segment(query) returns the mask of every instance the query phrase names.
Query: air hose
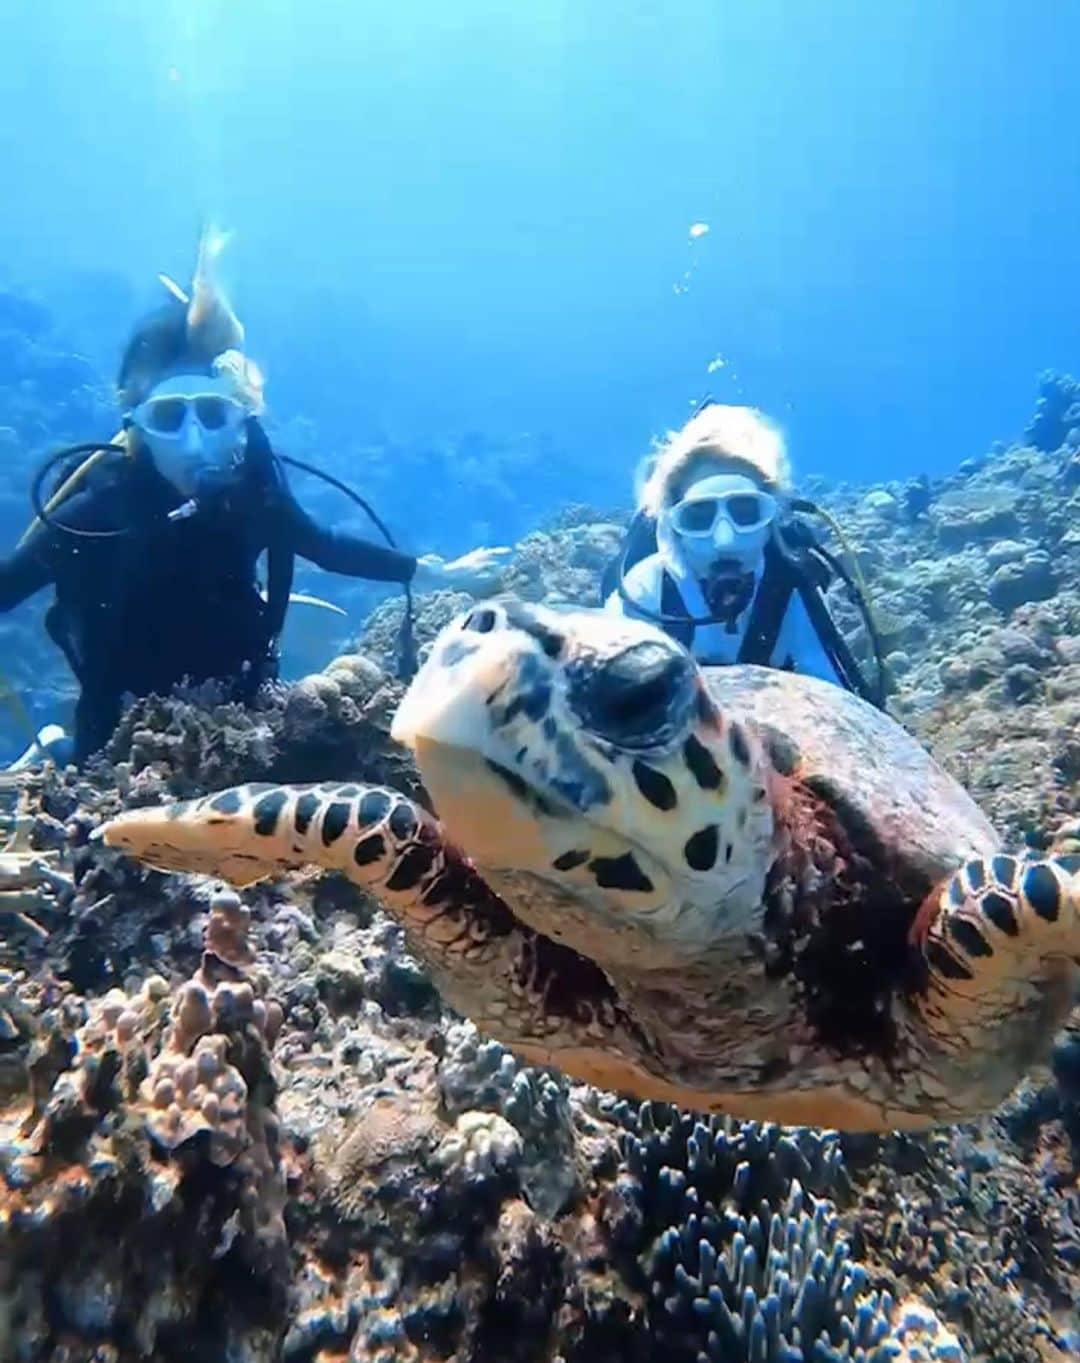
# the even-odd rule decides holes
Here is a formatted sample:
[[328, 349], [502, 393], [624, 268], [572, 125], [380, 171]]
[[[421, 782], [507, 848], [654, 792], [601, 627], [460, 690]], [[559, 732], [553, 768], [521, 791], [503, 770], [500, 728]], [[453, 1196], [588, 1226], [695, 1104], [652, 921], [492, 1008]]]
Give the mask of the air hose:
[[[370, 504], [350, 486], [316, 466], [289, 456], [275, 454], [279, 461], [318, 477], [341, 492], [362, 508], [384, 537], [389, 547], [396, 549], [397, 545], [392, 534]], [[418, 660], [414, 634], [414, 606], [410, 582], [402, 584], [406, 603], [398, 638], [398, 672], [400, 680], [410, 680], [417, 672]]]
[[879, 693], [883, 701], [888, 692], [888, 672], [884, 660], [879, 625], [865, 578], [861, 570], [855, 550], [837, 519], [831, 513], [809, 499], [794, 499], [791, 508], [798, 513], [818, 515], [834, 533], [850, 565], [850, 571], [837, 557], [818, 545], [818, 551], [845, 585], [864, 620], [879, 679]]
[[[132, 457], [121, 432], [113, 441], [81, 443], [59, 450], [42, 464], [31, 484], [30, 497], [35, 516], [19, 541], [20, 548], [41, 525], [48, 525], [71, 535], [96, 539], [116, 537], [133, 533], [129, 527], [107, 530], [89, 530], [67, 525], [55, 519], [54, 512], [73, 494], [89, 475], [110, 454]], [[397, 544], [388, 528], [369, 503], [347, 484], [315, 465], [275, 452], [272, 457], [280, 464], [285, 464], [316, 476], [345, 495], [364, 511], [382, 535], [389, 547], [396, 549]], [[398, 674], [403, 681], [415, 675], [418, 663], [414, 634], [414, 608], [411, 586], [407, 581], [403, 584], [405, 607], [398, 638]], [[42, 488], [47, 477], [58, 464], [81, 454], [87, 456], [50, 497], [45, 504], [42, 500]]]

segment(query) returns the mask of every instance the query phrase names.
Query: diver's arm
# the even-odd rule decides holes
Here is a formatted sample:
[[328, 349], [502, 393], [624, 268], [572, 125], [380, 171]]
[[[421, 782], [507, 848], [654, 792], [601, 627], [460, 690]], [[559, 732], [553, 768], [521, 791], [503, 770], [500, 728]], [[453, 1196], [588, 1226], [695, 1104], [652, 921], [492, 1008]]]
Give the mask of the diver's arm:
[[319, 524], [304, 510], [290, 493], [286, 492], [281, 497], [279, 505], [282, 532], [289, 547], [297, 554], [324, 570], [348, 576], [374, 581], [405, 583], [411, 582], [417, 570], [417, 558], [389, 547], [376, 544], [354, 535]]
[[53, 573], [49, 556], [46, 550], [46, 541], [50, 532], [42, 529], [8, 556], [0, 561], [0, 612], [6, 612], [53, 582]]
[[281, 505], [285, 537], [292, 550], [325, 570], [375, 581], [411, 583], [421, 590], [451, 589], [482, 596], [497, 588], [500, 572], [512, 552], [508, 547], [478, 548], [448, 563], [438, 555], [431, 554], [418, 558], [318, 524], [300, 506], [290, 494], [286, 494]]

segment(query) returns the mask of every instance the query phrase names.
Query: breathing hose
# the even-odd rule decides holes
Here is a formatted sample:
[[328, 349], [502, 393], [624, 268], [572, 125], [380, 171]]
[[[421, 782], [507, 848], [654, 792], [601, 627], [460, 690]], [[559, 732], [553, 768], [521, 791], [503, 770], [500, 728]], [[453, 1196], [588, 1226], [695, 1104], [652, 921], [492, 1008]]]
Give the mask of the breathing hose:
[[834, 533], [850, 565], [850, 572], [838, 558], [819, 545], [817, 550], [845, 584], [863, 617], [878, 673], [880, 693], [883, 701], [888, 691], [888, 671], [885, 665], [878, 622], [867, 583], [861, 569], [853, 546], [836, 518], [828, 511], [809, 499], [797, 499], [792, 502], [792, 509], [798, 513], [818, 515]]
[[[129, 457], [128, 446], [114, 442], [90, 442], [66, 447], [47, 459], [40, 468], [31, 483], [30, 498], [35, 516], [19, 541], [19, 547], [25, 544], [39, 526], [47, 525], [73, 535], [90, 538], [111, 538], [131, 533], [127, 528], [100, 531], [84, 529], [67, 525], [54, 519], [52, 512], [69, 498], [92, 471], [111, 453]], [[46, 504], [42, 504], [42, 486], [49, 473], [61, 462], [82, 453], [88, 456], [50, 497]]]
[[[381, 533], [389, 546], [396, 549], [397, 545], [392, 534], [370, 504], [347, 484], [316, 466], [289, 456], [278, 454], [274, 456], [281, 462], [314, 475], [341, 492], [362, 508]], [[410, 582], [405, 582], [403, 588], [406, 604], [398, 636], [398, 671], [400, 680], [410, 680], [417, 671], [418, 661], [414, 635], [414, 606]]]
[[[48, 458], [39, 469], [31, 483], [30, 497], [35, 516], [19, 541], [20, 548], [40, 526], [48, 525], [74, 536], [98, 539], [112, 538], [133, 533], [129, 527], [106, 530], [89, 530], [68, 525], [55, 519], [54, 513], [110, 454], [132, 457], [127, 443], [121, 444], [122, 433], [111, 442], [89, 442], [66, 447]], [[362, 509], [381, 533], [389, 547], [396, 549], [397, 545], [390, 531], [371, 505], [346, 483], [313, 464], [275, 452], [272, 457], [280, 464], [285, 464], [315, 476], [341, 492]], [[410, 582], [403, 583], [405, 608], [398, 637], [398, 671], [400, 679], [409, 681], [416, 673], [418, 662], [414, 634], [414, 606]], [[47, 477], [58, 464], [81, 454], [87, 456], [44, 504], [42, 500], [42, 488]]]

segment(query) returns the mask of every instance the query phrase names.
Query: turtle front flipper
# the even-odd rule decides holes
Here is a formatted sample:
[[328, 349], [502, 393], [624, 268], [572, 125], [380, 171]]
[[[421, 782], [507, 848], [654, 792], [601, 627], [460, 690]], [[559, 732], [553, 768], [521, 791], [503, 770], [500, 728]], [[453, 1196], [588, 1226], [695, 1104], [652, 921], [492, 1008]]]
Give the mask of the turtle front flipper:
[[1046, 1049], [1073, 1005], [1080, 954], [1080, 856], [1024, 861], [1004, 854], [966, 862], [925, 902], [911, 929], [911, 942], [923, 952], [927, 975], [925, 992], [917, 1003], [925, 1026], [943, 1050], [969, 1055], [976, 1069], [982, 1063], [1000, 1071], [1004, 1094], [1012, 1087], [1026, 1067]]
[[187, 802], [129, 811], [106, 823], [99, 834], [104, 843], [158, 869], [213, 875], [242, 887], [309, 864], [336, 870], [370, 893], [402, 927], [411, 950], [425, 964], [446, 1002], [533, 1063], [557, 1064], [570, 1073], [608, 1087], [636, 1087], [646, 1081], [635, 1066], [649, 1046], [625, 1012], [613, 985], [592, 961], [520, 923], [427, 811], [395, 790], [354, 784], [317, 786], [253, 785], [236, 787]]

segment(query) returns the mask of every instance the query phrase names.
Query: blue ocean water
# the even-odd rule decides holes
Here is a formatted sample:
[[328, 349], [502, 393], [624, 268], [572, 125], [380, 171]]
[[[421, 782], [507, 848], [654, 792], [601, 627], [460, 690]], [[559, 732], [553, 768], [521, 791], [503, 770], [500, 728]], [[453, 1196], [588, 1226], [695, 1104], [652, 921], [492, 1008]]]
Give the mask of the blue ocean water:
[[[0, 68], [0, 285], [47, 308], [47, 349], [81, 356], [108, 379], [135, 317], [160, 297], [157, 271], [188, 279], [200, 225], [209, 215], [234, 232], [225, 274], [287, 442], [369, 493], [408, 548], [448, 553], [515, 538], [569, 501], [625, 503], [633, 468], [654, 435], [681, 421], [703, 394], [759, 405], [785, 425], [797, 471], [860, 479], [942, 471], [1024, 425], [1040, 370], [1075, 362], [1080, 151], [1073, 86], [1080, 11], [1063, 1], [956, 0], [934, 7], [840, 1], [560, 0], [358, 3], [353, 0], [106, 0], [81, 8], [60, 0], [5, 0]], [[23, 522], [22, 487], [32, 463], [56, 441], [108, 436], [112, 414], [71, 398], [82, 371], [58, 362], [29, 384], [9, 371], [27, 429], [6, 449], [0, 533], [10, 541]], [[352, 510], [311, 488], [315, 506], [350, 521]]]

